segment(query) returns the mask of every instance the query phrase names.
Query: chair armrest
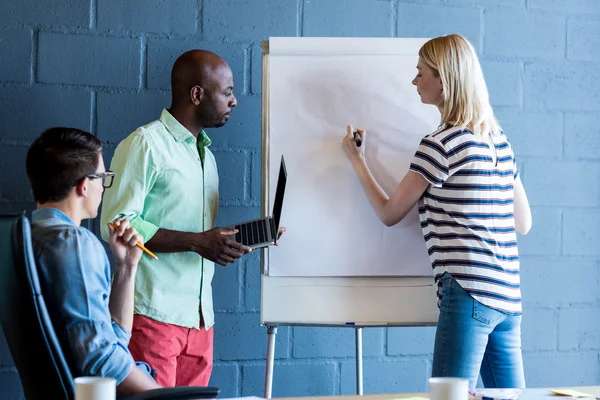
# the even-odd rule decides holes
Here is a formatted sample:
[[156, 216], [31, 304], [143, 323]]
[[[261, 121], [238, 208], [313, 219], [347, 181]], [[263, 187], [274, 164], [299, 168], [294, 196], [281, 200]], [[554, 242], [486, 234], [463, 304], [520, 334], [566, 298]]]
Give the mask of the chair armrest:
[[219, 389], [215, 387], [176, 387], [155, 389], [129, 396], [118, 397], [118, 400], [179, 400], [202, 399], [213, 399], [217, 397], [219, 392]]

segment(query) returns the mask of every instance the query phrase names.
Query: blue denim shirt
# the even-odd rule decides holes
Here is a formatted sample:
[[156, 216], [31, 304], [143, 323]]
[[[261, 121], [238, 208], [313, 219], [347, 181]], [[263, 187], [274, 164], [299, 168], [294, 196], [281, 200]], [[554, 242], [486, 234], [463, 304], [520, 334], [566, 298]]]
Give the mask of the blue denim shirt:
[[131, 335], [111, 319], [109, 308], [109, 299], [111, 288], [111, 268], [106, 252], [97, 237], [86, 228], [77, 226], [66, 214], [55, 208], [41, 208], [32, 212], [32, 237], [34, 253], [40, 275], [41, 286], [54, 327], [62, 347], [66, 352], [75, 375], [114, 377], [119, 385], [127, 376], [135, 364], [127, 346]]

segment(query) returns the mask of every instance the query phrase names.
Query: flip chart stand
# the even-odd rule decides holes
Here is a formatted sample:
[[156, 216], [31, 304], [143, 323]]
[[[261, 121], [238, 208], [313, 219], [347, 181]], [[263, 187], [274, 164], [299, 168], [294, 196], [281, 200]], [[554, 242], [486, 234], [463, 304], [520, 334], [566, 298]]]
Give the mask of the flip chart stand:
[[[273, 376], [275, 353], [275, 346], [277, 331], [279, 324], [272, 324], [266, 323], [268, 339], [266, 363], [266, 373], [264, 395], [265, 399], [271, 399], [272, 393]], [[335, 325], [337, 327], [346, 327], [355, 329], [356, 373], [356, 395], [363, 395], [363, 371], [362, 348], [362, 333], [363, 327], [359, 326], [349, 326]], [[334, 325], [313, 325], [316, 326], [334, 326]]]

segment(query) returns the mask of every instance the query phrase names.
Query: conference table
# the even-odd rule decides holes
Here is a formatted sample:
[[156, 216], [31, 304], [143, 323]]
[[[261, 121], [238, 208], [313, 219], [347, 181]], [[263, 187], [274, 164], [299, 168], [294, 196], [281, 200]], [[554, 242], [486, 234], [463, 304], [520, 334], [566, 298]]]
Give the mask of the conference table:
[[[563, 389], [574, 390], [594, 396], [593, 400], [600, 400], [600, 386], [587, 386], [575, 387], [558, 386], [546, 388], [533, 388], [523, 389], [517, 400], [572, 400], [576, 398], [568, 396], [561, 396], [551, 393], [550, 390], [559, 389]], [[422, 397], [429, 398], [429, 393], [397, 393], [395, 394], [387, 394], [365, 395], [360, 396], [356, 395], [334, 396], [312, 397], [294, 397], [280, 398], [287, 400], [391, 400], [415, 397]], [[577, 399], [586, 400], [582, 397]]]

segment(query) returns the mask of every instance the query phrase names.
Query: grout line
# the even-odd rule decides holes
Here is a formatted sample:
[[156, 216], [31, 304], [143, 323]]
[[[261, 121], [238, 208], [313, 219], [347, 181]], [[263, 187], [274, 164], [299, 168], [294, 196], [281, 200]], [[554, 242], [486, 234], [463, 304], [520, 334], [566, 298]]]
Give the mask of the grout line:
[[97, 28], [97, 15], [98, 7], [97, 0], [90, 0], [90, 14], [89, 29], [94, 32]]
[[304, 0], [296, 0], [298, 1], [297, 6], [297, 36], [299, 37], [303, 37], [304, 35]]
[[238, 259], [240, 264], [237, 268], [238, 282], [239, 282], [238, 291], [239, 299], [236, 308], [239, 311], [245, 312], [246, 311], [246, 300], [245, 302], [246, 294], [246, 290], [245, 279], [247, 267], [247, 261], [242, 259]]
[[484, 48], [485, 40], [485, 28], [486, 26], [485, 21], [486, 15], [485, 11], [482, 7], [480, 10], [481, 21], [480, 19], [480, 36], [479, 40], [480, 40], [479, 46], [481, 50], [481, 55], [485, 54], [485, 46]]
[[197, 16], [197, 23], [198, 35], [201, 40], [205, 39], [204, 38], [204, 23], [203, 25], [204, 17], [204, 0], [199, 0], [199, 6]]
[[242, 95], [250, 95], [252, 88], [251, 84], [252, 76], [252, 57], [253, 53], [252, 44], [244, 47], [244, 59], [243, 78], [243, 82]]
[[566, 113], [564, 112], [559, 113], [562, 117], [562, 130], [561, 134], [562, 144], [561, 159], [565, 160], [566, 158]]
[[398, 26], [399, 14], [398, 16], [399, 10], [399, 5], [397, 1], [393, 1], [391, 2], [392, 12], [392, 20], [391, 33], [392, 37], [398, 37]]
[[90, 93], [91, 98], [90, 99], [90, 132], [97, 136], [97, 93], [94, 89]]
[[560, 233], [559, 254], [562, 258], [563, 257], [565, 256], [564, 251], [564, 246], [563, 244], [565, 236], [564, 229], [564, 208], [561, 208], [560, 211], [559, 231]]
[[148, 60], [148, 39], [145, 35], [141, 36], [140, 57], [140, 64], [139, 85], [140, 89], [146, 89], [148, 81], [148, 72], [147, 74], [148, 66], [147, 68]]
[[32, 46], [30, 58], [30, 77], [29, 84], [32, 85], [36, 83], [38, 79], [38, 69], [39, 47], [39, 28], [34, 28], [32, 34]]
[[568, 49], [569, 33], [568, 35], [569, 29], [569, 18], [567, 17], [565, 17], [565, 26], [564, 45], [564, 52], [563, 57], [564, 55], [565, 60], [569, 61], [568, 54]]

